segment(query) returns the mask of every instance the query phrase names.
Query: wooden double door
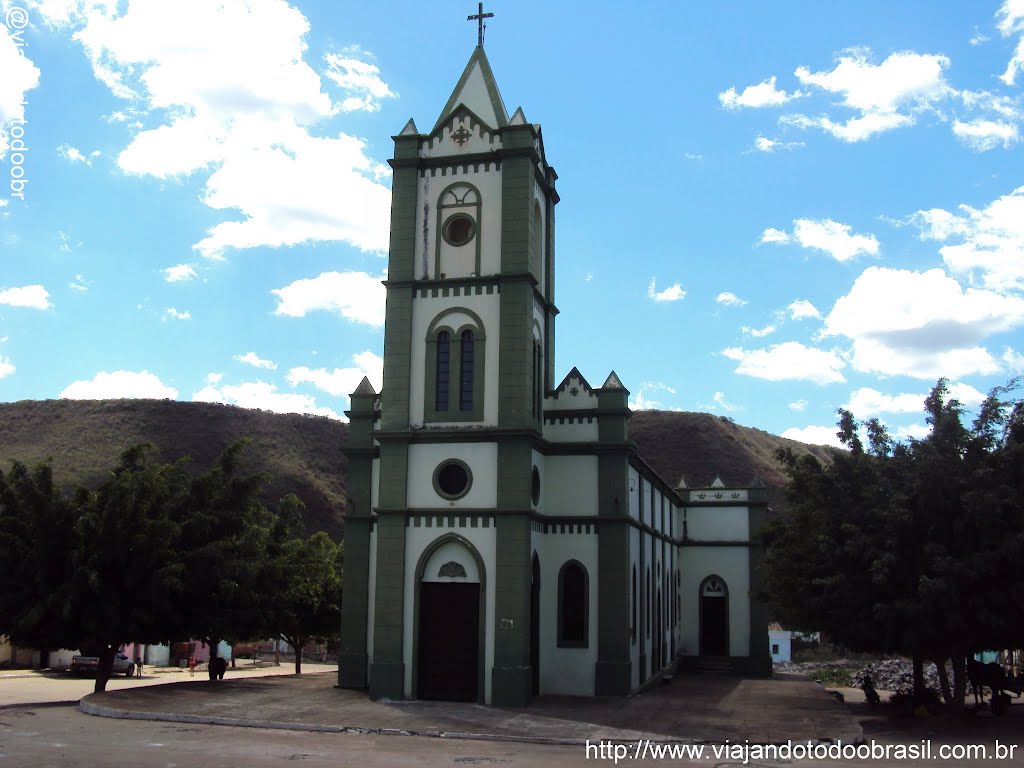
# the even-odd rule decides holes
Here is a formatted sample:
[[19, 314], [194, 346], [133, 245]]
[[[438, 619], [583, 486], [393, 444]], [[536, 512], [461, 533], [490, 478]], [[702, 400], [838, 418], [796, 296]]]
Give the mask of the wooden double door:
[[417, 675], [417, 699], [453, 701], [479, 701], [480, 641], [480, 583], [421, 582], [420, 587]]

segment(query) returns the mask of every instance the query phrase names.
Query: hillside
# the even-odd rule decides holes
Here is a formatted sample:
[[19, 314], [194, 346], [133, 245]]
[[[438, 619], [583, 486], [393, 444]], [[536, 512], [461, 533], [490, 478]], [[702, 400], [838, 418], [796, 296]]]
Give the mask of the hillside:
[[[243, 436], [253, 441], [246, 453], [246, 471], [269, 471], [273, 477], [263, 500], [272, 507], [283, 494], [295, 492], [306, 505], [305, 521], [308, 530], [326, 530], [334, 539], [341, 537], [347, 463], [341, 449], [348, 426], [328, 418], [266, 412], [216, 404], [145, 400], [80, 401], [55, 400], [0, 403], [0, 467], [14, 457], [32, 464], [51, 455], [58, 478], [67, 485], [97, 485], [125, 447], [138, 442], [153, 442], [160, 450], [159, 459], [169, 461], [189, 455], [197, 469], [207, 468], [222, 450]], [[787, 446], [828, 459], [828, 448], [810, 446], [739, 425], [726, 418], [703, 413], [637, 411], [630, 421], [630, 433], [642, 457], [674, 487], [683, 476], [690, 487], [709, 484], [717, 474], [728, 485], [746, 485], [758, 474], [768, 487], [770, 504], [778, 511], [784, 506], [781, 490], [784, 480], [773, 453], [778, 446]]]
[[65, 485], [98, 485], [126, 447], [139, 442], [152, 442], [159, 448], [159, 460], [170, 461], [189, 455], [196, 470], [206, 470], [224, 449], [244, 436], [253, 440], [242, 459], [245, 472], [269, 471], [273, 478], [264, 495], [264, 502], [272, 508], [287, 492], [295, 493], [306, 504], [305, 521], [308, 531], [324, 530], [337, 540], [342, 533], [341, 513], [344, 508], [346, 460], [340, 450], [348, 425], [322, 417], [274, 413], [217, 404], [153, 400], [117, 400], [97, 401], [53, 400], [0, 403], [0, 466], [6, 466], [12, 457], [32, 464], [52, 455], [56, 475]]

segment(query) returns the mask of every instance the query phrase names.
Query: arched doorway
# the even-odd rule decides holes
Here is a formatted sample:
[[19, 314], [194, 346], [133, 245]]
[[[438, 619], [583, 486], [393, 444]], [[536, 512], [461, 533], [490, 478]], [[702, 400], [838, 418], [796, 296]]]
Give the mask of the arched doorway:
[[483, 651], [483, 566], [478, 554], [466, 540], [456, 535], [448, 535], [435, 542], [423, 555], [418, 568], [419, 588], [417, 605], [416, 698], [449, 701], [482, 701], [481, 662]]
[[728, 589], [724, 580], [717, 576], [708, 576], [700, 585], [700, 655], [705, 656], [729, 656], [728, 627]]
[[539, 560], [538, 555], [534, 553], [532, 563], [530, 622], [530, 651], [532, 682], [532, 695], [537, 696], [540, 692], [540, 590], [541, 578]]

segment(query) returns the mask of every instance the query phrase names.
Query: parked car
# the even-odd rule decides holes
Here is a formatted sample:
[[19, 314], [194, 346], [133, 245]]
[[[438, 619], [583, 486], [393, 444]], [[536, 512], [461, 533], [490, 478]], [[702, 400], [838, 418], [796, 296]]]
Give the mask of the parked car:
[[[99, 663], [99, 657], [93, 656], [73, 656], [70, 671], [80, 676], [97, 674]], [[135, 664], [123, 652], [117, 651], [114, 657], [111, 674], [123, 674], [127, 677], [131, 677], [135, 670]]]

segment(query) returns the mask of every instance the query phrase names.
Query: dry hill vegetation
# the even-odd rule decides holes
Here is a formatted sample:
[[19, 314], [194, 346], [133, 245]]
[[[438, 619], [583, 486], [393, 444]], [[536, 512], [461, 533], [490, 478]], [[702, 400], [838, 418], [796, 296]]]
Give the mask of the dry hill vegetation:
[[56, 478], [68, 485], [97, 486], [116, 464], [122, 450], [133, 444], [150, 441], [158, 447], [160, 461], [172, 461], [188, 455], [196, 472], [206, 471], [224, 449], [243, 437], [252, 439], [244, 455], [243, 468], [246, 472], [267, 471], [273, 476], [263, 495], [263, 502], [272, 509], [286, 493], [294, 493], [304, 502], [307, 531], [325, 530], [337, 541], [342, 533], [341, 514], [344, 508], [347, 463], [340, 449], [348, 426], [324, 417], [274, 413], [218, 404], [152, 400], [111, 400], [97, 401], [51, 400], [0, 403], [0, 466], [5, 468], [11, 458], [32, 464], [52, 456]]
[[[306, 506], [305, 519], [308, 531], [325, 530], [336, 540], [341, 537], [347, 465], [342, 449], [348, 425], [322, 417], [272, 413], [217, 404], [146, 400], [75, 401], [75, 400], [0, 402], [0, 467], [13, 458], [32, 464], [52, 456], [56, 476], [67, 485], [98, 486], [125, 448], [138, 442], [152, 442], [159, 448], [162, 462], [189, 456], [197, 471], [208, 468], [221, 451], [239, 439], [247, 437], [252, 441], [246, 452], [246, 471], [268, 471], [273, 478], [264, 494], [264, 503], [272, 507], [287, 493], [296, 493]], [[810, 446], [739, 425], [726, 418], [702, 413], [637, 411], [630, 420], [630, 433], [642, 457], [673, 487], [683, 476], [690, 487], [707, 486], [718, 474], [727, 485], [746, 486], [758, 474], [769, 488], [770, 503], [778, 510], [783, 505], [781, 490], [784, 478], [773, 454], [778, 446], [788, 446], [799, 452], [811, 452], [827, 462], [829, 450], [820, 446]]]

